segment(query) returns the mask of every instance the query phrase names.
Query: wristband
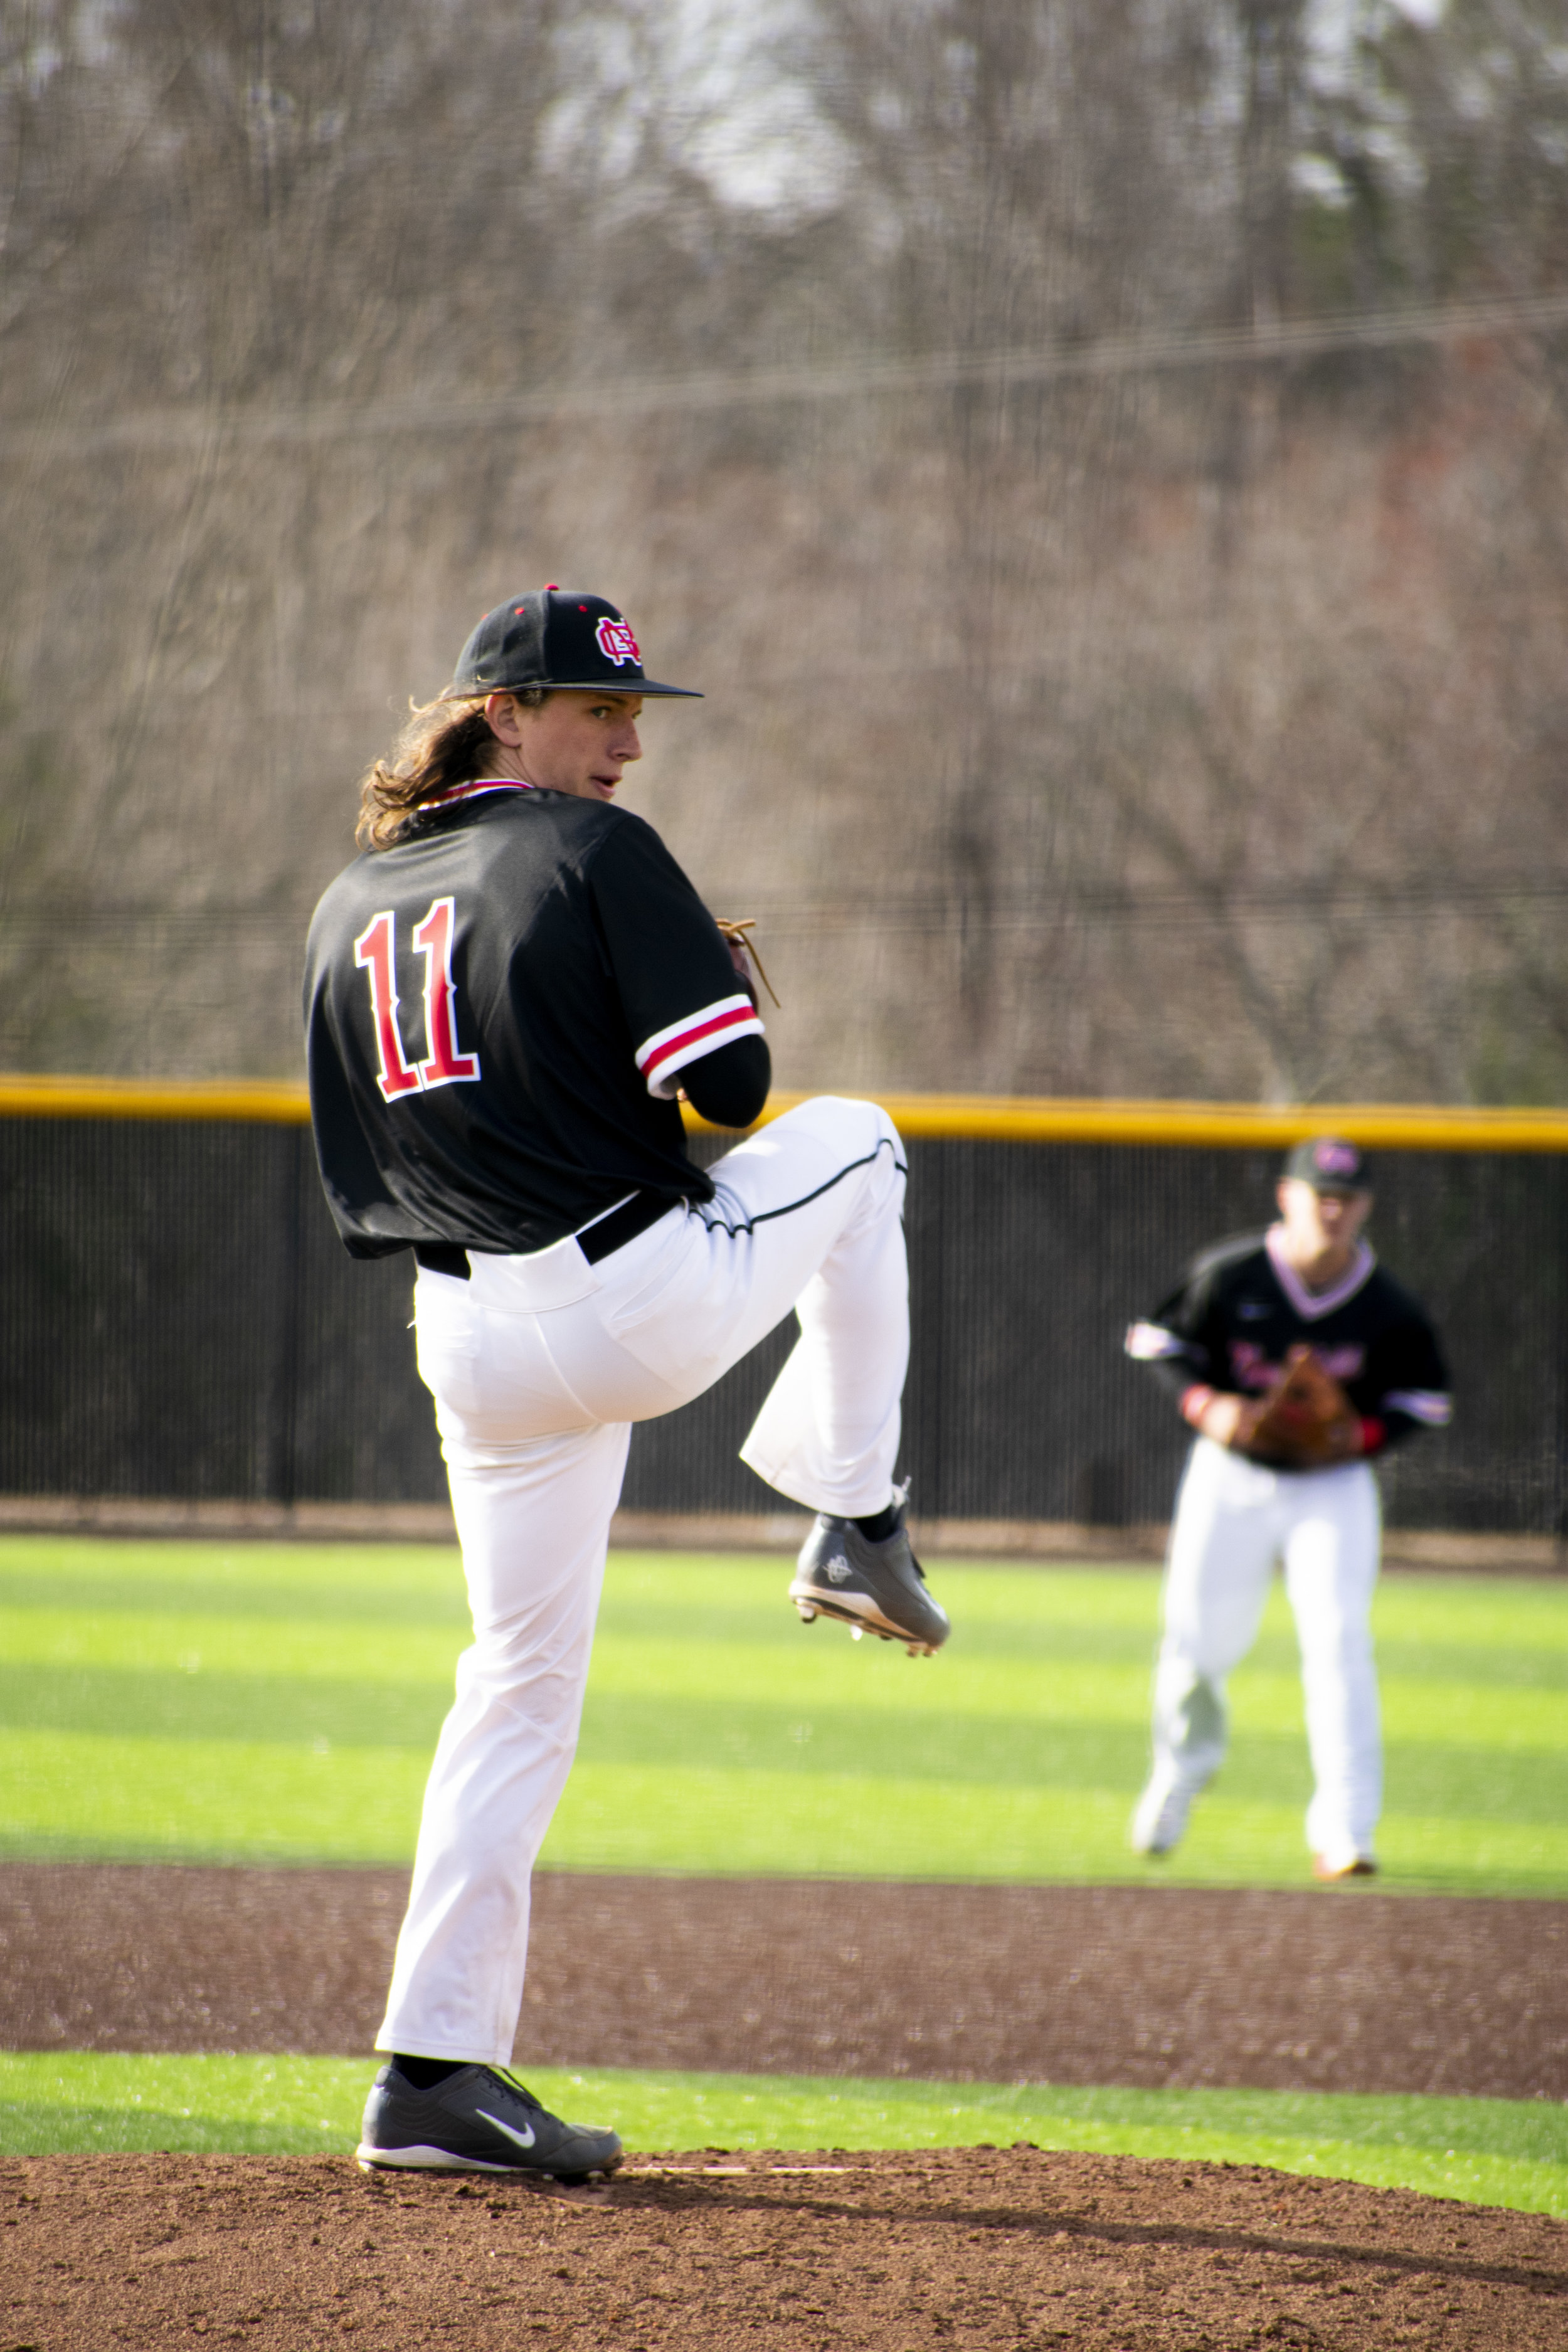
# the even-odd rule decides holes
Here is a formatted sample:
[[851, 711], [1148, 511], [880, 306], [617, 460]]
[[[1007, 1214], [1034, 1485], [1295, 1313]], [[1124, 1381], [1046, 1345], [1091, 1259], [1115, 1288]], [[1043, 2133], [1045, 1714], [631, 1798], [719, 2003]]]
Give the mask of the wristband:
[[1363, 1455], [1370, 1455], [1380, 1450], [1385, 1443], [1387, 1432], [1385, 1423], [1374, 1417], [1363, 1417], [1360, 1422], [1361, 1440], [1361, 1450]]
[[1179, 1408], [1182, 1416], [1191, 1426], [1197, 1427], [1203, 1414], [1216, 1394], [1213, 1387], [1203, 1383], [1193, 1383], [1184, 1391], [1180, 1400]]

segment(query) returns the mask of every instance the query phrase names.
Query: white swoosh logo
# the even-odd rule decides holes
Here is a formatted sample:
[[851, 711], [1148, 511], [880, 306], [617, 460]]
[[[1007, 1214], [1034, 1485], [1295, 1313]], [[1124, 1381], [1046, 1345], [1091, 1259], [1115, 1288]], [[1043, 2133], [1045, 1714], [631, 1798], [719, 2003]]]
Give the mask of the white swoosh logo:
[[478, 2113], [493, 2125], [520, 2147], [525, 2149], [531, 2148], [535, 2144], [535, 2134], [531, 2126], [523, 2134], [517, 2131], [501, 2120], [485, 2110], [479, 2109]]

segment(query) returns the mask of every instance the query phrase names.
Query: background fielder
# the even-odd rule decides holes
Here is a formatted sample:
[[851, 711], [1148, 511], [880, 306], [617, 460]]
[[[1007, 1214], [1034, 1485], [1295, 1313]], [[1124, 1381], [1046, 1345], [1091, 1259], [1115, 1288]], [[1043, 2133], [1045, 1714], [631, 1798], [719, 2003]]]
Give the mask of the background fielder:
[[710, 914], [652, 828], [614, 804], [644, 698], [683, 691], [648, 680], [626, 618], [600, 597], [552, 588], [512, 599], [480, 620], [442, 698], [414, 715], [394, 757], [364, 780], [361, 856], [326, 891], [310, 929], [305, 993], [312, 1118], [322, 1179], [342, 1239], [357, 1256], [415, 1250], [418, 1369], [434, 1395], [475, 1627], [426, 1788], [412, 1886], [379, 2046], [391, 2053], [365, 2108], [362, 2164], [584, 2174], [619, 2162], [616, 2135], [561, 2123], [507, 2074], [523, 1993], [531, 1870], [574, 1755], [607, 1539], [633, 1423], [695, 1398], [795, 1308], [801, 1333], [747, 1440], [742, 1457], [782, 1493], [818, 1515], [789, 1590], [802, 1614], [828, 1613], [931, 1654], [949, 1630], [913, 1559], [893, 1481], [909, 1339], [901, 1143], [884, 1111], [827, 1097], [801, 1105], [702, 1173], [686, 1158], [679, 1092], [719, 1126], [747, 1128], [763, 1108], [771, 1071], [753, 992]]
[[[1356, 1145], [1326, 1136], [1301, 1143], [1289, 1156], [1277, 1194], [1280, 1219], [1266, 1234], [1225, 1242], [1197, 1257], [1170, 1297], [1127, 1333], [1127, 1353], [1150, 1365], [1198, 1434], [1181, 1484], [1171, 1532], [1153, 1704], [1152, 1773], [1131, 1821], [1134, 1849], [1159, 1855], [1180, 1841], [1193, 1800], [1222, 1763], [1226, 1743], [1226, 1679], [1254, 1643], [1275, 1560], [1281, 1559], [1300, 1643], [1314, 1790], [1305, 1826], [1317, 1875], [1329, 1879], [1371, 1873], [1382, 1793], [1382, 1745], [1369, 1615], [1380, 1554], [1380, 1507], [1370, 1462], [1393, 1444], [1450, 1419], [1448, 1380], [1435, 1335], [1419, 1304], [1379, 1266], [1361, 1230], [1373, 1205], [1369, 1166]], [[1279, 1389], [1289, 1357], [1306, 1348], [1342, 1391], [1339, 1412], [1310, 1467], [1273, 1434], [1264, 1399]]]

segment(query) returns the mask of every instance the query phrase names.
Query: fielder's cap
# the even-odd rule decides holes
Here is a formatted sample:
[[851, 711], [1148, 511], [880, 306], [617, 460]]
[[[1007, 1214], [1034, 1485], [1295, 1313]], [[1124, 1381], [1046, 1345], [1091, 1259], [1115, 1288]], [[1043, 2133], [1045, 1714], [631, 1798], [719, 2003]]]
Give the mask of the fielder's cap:
[[483, 616], [465, 645], [453, 679], [438, 698], [453, 699], [528, 688], [609, 690], [630, 695], [702, 698], [696, 692], [647, 678], [637, 642], [625, 616], [606, 600], [585, 592], [569, 591], [553, 584], [508, 599]]
[[1288, 1155], [1281, 1175], [1306, 1182], [1320, 1192], [1361, 1192], [1372, 1190], [1372, 1177], [1366, 1155], [1352, 1142], [1335, 1137], [1319, 1137], [1300, 1141]]

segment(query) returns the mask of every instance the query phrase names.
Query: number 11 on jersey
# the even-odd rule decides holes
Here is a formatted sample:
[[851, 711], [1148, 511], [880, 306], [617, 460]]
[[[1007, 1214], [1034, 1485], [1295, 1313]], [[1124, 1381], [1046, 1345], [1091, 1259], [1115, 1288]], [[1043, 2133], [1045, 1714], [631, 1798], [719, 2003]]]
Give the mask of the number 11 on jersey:
[[479, 1055], [458, 1051], [457, 1026], [458, 996], [451, 966], [455, 916], [455, 900], [449, 896], [434, 901], [413, 932], [413, 946], [425, 959], [426, 1058], [411, 1066], [405, 1057], [399, 1028], [395, 966], [395, 914], [390, 909], [377, 913], [355, 942], [355, 966], [367, 971], [379, 1060], [378, 1085], [385, 1101], [451, 1083], [479, 1080], [481, 1073]]

